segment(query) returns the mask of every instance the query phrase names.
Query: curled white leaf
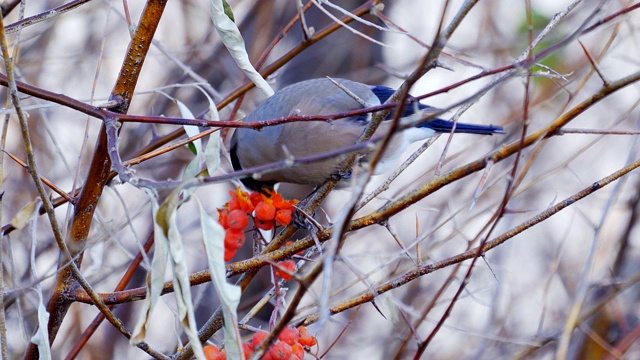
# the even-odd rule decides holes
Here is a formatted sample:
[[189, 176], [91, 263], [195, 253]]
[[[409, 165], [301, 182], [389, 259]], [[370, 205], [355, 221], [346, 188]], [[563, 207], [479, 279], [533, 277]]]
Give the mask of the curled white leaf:
[[270, 96], [274, 94], [273, 90], [263, 77], [258, 73], [250, 62], [248, 54], [245, 47], [245, 43], [239, 30], [236, 25], [227, 15], [224, 11], [224, 7], [223, 0], [211, 0], [211, 8], [210, 12], [213, 23], [223, 43], [239, 67], [246, 75], [265, 95]]
[[212, 281], [218, 295], [224, 318], [225, 348], [227, 352], [227, 357], [231, 359], [243, 359], [242, 342], [239, 331], [238, 324], [237, 308], [241, 297], [241, 290], [239, 286], [229, 284], [226, 280], [226, 270], [224, 260], [224, 243], [225, 231], [222, 226], [209, 215], [204, 209], [201, 203], [198, 201], [200, 212], [200, 217], [203, 236]]

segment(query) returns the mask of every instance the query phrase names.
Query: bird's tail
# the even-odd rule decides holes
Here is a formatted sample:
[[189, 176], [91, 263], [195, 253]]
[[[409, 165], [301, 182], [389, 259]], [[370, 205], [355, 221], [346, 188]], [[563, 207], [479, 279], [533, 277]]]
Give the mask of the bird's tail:
[[[487, 125], [481, 125], [462, 123], [457, 123], [455, 129], [455, 133], [464, 133], [486, 135], [490, 135], [500, 133], [504, 133], [503, 128], [499, 126]], [[453, 129], [454, 123], [453, 121], [444, 120], [440, 119], [434, 119], [418, 126], [419, 127], [423, 127], [430, 128], [437, 132], [445, 133], [449, 133]]]
[[[488, 125], [489, 126], [461, 123], [457, 123], [455, 131], [457, 133], [465, 133], [486, 135], [490, 135], [498, 133], [504, 133], [503, 128], [498, 126]], [[440, 119], [435, 119], [416, 126], [419, 128], [429, 128], [437, 132], [444, 133], [451, 132], [454, 122]], [[438, 110], [437, 108], [417, 102], [418, 103], [407, 104], [403, 110], [402, 117], [408, 117], [415, 114], [416, 110], [416, 105], [419, 110], [424, 111], [429, 111], [433, 112]], [[395, 91], [395, 90], [385, 86], [371, 86], [371, 90], [378, 98], [381, 104], [385, 103]], [[395, 109], [387, 116], [386, 120], [390, 120], [394, 118]]]

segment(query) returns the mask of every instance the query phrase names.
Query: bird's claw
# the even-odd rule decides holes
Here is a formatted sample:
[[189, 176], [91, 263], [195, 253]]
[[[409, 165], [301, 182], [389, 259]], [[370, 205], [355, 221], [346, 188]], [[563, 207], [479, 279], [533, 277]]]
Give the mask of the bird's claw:
[[336, 173], [332, 174], [332, 179], [338, 181], [345, 179], [350, 179], [352, 176], [352, 170], [345, 171], [339, 170]]

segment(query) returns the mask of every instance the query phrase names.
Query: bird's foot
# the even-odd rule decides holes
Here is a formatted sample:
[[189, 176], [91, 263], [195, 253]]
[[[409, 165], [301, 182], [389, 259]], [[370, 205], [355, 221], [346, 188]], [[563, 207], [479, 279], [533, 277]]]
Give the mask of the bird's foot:
[[353, 171], [352, 170], [344, 171], [338, 170], [336, 173], [332, 174], [332, 180], [339, 181], [345, 179], [350, 179], [352, 176]]

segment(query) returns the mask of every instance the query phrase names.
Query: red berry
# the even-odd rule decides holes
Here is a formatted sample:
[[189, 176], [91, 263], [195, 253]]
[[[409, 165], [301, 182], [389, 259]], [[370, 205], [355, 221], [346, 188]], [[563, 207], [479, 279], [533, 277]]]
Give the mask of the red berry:
[[225, 245], [225, 249], [232, 249], [236, 250], [240, 248], [244, 245], [246, 237], [244, 231], [240, 230], [229, 229], [226, 232], [224, 241]]
[[236, 230], [243, 230], [247, 227], [249, 220], [247, 215], [244, 211], [240, 210], [232, 210], [227, 216], [228, 228]]
[[262, 201], [265, 200], [265, 196], [261, 193], [256, 191], [252, 191], [250, 195], [250, 200], [254, 208]]
[[270, 348], [268, 352], [273, 360], [290, 360], [291, 355], [293, 354], [291, 346], [284, 342], [279, 341]]
[[274, 220], [276, 212], [274, 205], [265, 201], [262, 201], [256, 206], [255, 211], [255, 215], [257, 219], [265, 221], [269, 221]]
[[257, 227], [262, 230], [267, 230], [265, 231], [272, 230], [275, 226], [275, 225], [274, 221], [264, 221], [259, 219], [255, 219], [255, 221], [256, 227]]
[[262, 330], [255, 333], [251, 341], [251, 344], [255, 350], [267, 337], [269, 333], [263, 330]]
[[284, 226], [291, 224], [292, 220], [292, 214], [293, 214], [292, 210], [288, 209], [281, 209], [277, 211], [275, 218], [275, 220], [279, 223]]
[[232, 210], [240, 209], [240, 204], [238, 198], [237, 191], [229, 190], [229, 194], [231, 198], [227, 203], [225, 206], [227, 209]]
[[299, 343], [304, 346], [309, 347], [313, 346], [317, 343], [316, 338], [311, 335], [306, 327], [302, 326], [301, 325], [298, 329], [300, 334], [300, 338]]
[[254, 348], [251, 344], [250, 342], [243, 342], [242, 344], [245, 360], [249, 360], [253, 354], [255, 349]]
[[237, 250], [236, 249], [232, 249], [226, 248], [224, 252], [224, 260], [225, 262], [230, 261], [234, 258], [237, 252]]
[[290, 326], [288, 326], [283, 329], [278, 338], [279, 340], [283, 341], [291, 346], [298, 343], [300, 338], [300, 334], [298, 330], [298, 329], [295, 328]]
[[218, 209], [219, 217], [219, 222], [223, 227], [223, 228], [227, 229], [229, 228], [228, 221], [228, 217], [229, 211], [226, 209]]
[[209, 360], [222, 360], [226, 359], [226, 352], [222, 351], [220, 351], [218, 347], [214, 345], [208, 345], [203, 348], [203, 351], [206, 359]]
[[296, 343], [292, 345], [292, 350], [294, 357], [295, 355], [298, 360], [303, 360], [304, 358], [304, 354], [305, 354], [303, 346], [299, 343]]
[[281, 194], [278, 193], [274, 191], [272, 194], [271, 198], [274, 205], [277, 209], [287, 208], [289, 205], [288, 201], [284, 200], [284, 199]]
[[285, 260], [287, 261], [282, 261], [277, 263], [276, 272], [276, 276], [277, 276], [287, 281], [289, 281], [293, 279], [293, 273], [295, 273], [296, 269], [296, 265], [295, 261], [291, 260]]

